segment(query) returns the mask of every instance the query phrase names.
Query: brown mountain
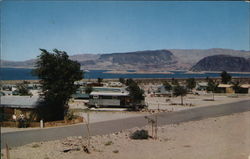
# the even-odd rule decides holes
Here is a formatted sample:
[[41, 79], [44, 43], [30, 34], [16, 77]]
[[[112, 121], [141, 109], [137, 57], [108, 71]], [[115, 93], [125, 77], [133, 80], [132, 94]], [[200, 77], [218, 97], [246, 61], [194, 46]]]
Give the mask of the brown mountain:
[[239, 72], [250, 72], [250, 61], [242, 57], [231, 56], [227, 55], [213, 55], [215, 56], [210, 56], [206, 57], [201, 60], [195, 65], [190, 69], [193, 71], [222, 71]]
[[[219, 55], [223, 54], [228, 55], [250, 58], [250, 51], [235, 50], [227, 49], [203, 49], [205, 50], [199, 49], [171, 49], [169, 50], [150, 50], [130, 52], [121, 53], [101, 54], [81, 54], [70, 56], [70, 59], [78, 61], [82, 66], [83, 69], [113, 69], [124, 70], [128, 69], [147, 70], [153, 71], [156, 70], [188, 70], [200, 60], [208, 56], [215, 55]], [[34, 67], [35, 61], [33, 58], [32, 60], [22, 61], [9, 61], [1, 60], [1, 67], [18, 67], [29, 68]]]

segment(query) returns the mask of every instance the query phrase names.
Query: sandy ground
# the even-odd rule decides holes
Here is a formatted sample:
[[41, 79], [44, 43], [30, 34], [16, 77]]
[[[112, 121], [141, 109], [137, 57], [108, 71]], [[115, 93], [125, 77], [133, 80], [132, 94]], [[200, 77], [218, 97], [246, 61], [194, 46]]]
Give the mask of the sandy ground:
[[[183, 101], [186, 106], [184, 106], [180, 105], [181, 101], [181, 97], [151, 97], [148, 95], [146, 96], [145, 101], [148, 106], [149, 109], [158, 109], [158, 107], [159, 105], [159, 109], [174, 111], [176, 111], [193, 108], [199, 107], [216, 105], [230, 103], [245, 100], [250, 99], [250, 94], [239, 95], [229, 94], [215, 94], [214, 99], [216, 100], [212, 101], [207, 101], [210, 99], [212, 99], [212, 94], [207, 94], [206, 93], [202, 94], [198, 95], [200, 96], [189, 94], [187, 96], [183, 97]], [[178, 105], [172, 105], [173, 103]]]
[[[128, 117], [143, 116], [150, 114], [148, 113], [142, 112], [144, 113], [138, 112], [107, 112], [103, 111], [105, 112], [93, 112], [89, 113], [90, 115], [89, 114], [90, 123], [94, 123], [104, 121], [106, 121], [119, 119], [130, 118]], [[87, 113], [79, 113], [79, 115], [85, 117], [83, 118], [87, 119]]]
[[[158, 139], [156, 140], [151, 139], [145, 140], [133, 140], [128, 137], [133, 132], [139, 128], [136, 128], [117, 133], [107, 135], [91, 137], [91, 143], [90, 154], [88, 154], [82, 150], [82, 145], [87, 145], [87, 139], [80, 137], [71, 137], [61, 140], [52, 141], [46, 142], [32, 143], [21, 147], [11, 148], [10, 153], [11, 159], [73, 159], [77, 158], [104, 159], [126, 159], [130, 158], [137, 159], [160, 159], [164, 158], [173, 159], [223, 159], [247, 159], [250, 154], [250, 112], [241, 113], [227, 116], [206, 119], [199, 121], [188, 122], [175, 125], [168, 125], [158, 128]], [[143, 128], [145, 129], [150, 130], [150, 126]], [[72, 151], [64, 152], [62, 151], [72, 149]], [[3, 149], [1, 153], [5, 152]]]

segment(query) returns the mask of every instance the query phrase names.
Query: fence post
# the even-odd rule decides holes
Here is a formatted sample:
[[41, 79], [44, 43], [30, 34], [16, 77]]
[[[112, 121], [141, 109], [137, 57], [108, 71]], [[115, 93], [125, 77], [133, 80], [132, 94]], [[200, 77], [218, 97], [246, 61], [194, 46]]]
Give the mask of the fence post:
[[40, 120], [40, 128], [43, 128], [44, 127], [43, 120]]
[[7, 144], [6, 145], [6, 159], [10, 159], [9, 148]]
[[89, 116], [89, 111], [87, 114], [87, 123], [88, 137], [88, 148], [90, 148], [90, 130], [89, 125], [90, 121]]

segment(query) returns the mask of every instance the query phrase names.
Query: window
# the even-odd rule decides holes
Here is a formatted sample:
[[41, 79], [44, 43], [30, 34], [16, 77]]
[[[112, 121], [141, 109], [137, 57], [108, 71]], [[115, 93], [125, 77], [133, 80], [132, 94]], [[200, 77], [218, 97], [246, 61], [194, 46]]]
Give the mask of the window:
[[94, 95], [93, 98], [94, 99], [98, 99], [100, 97], [98, 95]]

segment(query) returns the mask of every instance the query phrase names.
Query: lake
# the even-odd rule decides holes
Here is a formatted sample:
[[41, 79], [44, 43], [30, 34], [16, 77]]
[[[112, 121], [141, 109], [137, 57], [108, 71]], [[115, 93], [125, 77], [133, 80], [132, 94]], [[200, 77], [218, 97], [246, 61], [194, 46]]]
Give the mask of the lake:
[[[220, 73], [208, 73], [198, 74], [192, 73], [187, 75], [185, 71], [173, 71], [172, 70], [173, 74], [134, 74], [129, 71], [131, 73], [127, 74], [121, 74], [103, 73], [109, 70], [89, 70], [89, 72], [85, 72], [84, 77], [84, 78], [89, 79], [94, 79], [101, 78], [105, 79], [130, 78], [197, 78], [216, 77], [220, 77]], [[31, 72], [32, 70], [33, 69], [17, 68], [1, 68], [0, 71], [0, 80], [32, 80], [39, 79], [35, 76], [32, 76]], [[250, 79], [250, 74], [240, 73], [229, 73], [234, 77], [249, 77]]]

